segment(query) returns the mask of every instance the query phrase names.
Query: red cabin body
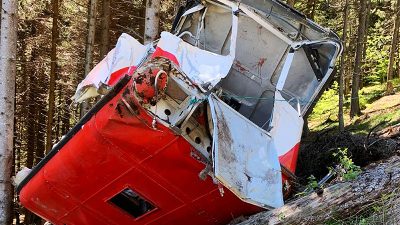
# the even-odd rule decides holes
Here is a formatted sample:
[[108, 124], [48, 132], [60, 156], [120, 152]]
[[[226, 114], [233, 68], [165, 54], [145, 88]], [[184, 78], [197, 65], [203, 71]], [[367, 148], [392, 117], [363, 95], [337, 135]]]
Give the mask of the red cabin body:
[[277, 1], [267, 0], [212, 0], [200, 1], [188, 0], [186, 6], [180, 8], [172, 33], [163, 32], [156, 45], [143, 45], [127, 34], [122, 34], [115, 47], [89, 74], [79, 85], [75, 97], [76, 102], [101, 94], [107, 93], [51, 151], [18, 186], [19, 197], [23, 206], [56, 225], [73, 225], [216, 224], [226, 224], [233, 219], [283, 205], [283, 191], [290, 189], [288, 179], [295, 172], [304, 116], [310, 111], [313, 103], [331, 77], [336, 58], [341, 53], [341, 43], [335, 34], [318, 26], [293, 9]]
[[[191, 145], [179, 135], [175, 135], [170, 129], [158, 126], [158, 130], [149, 129], [152, 119], [140, 106], [135, 108], [136, 102], [131, 101], [132, 108], [137, 110], [134, 116], [122, 102], [122, 99], [134, 99], [132, 95], [132, 79], [125, 86], [122, 82], [117, 86], [116, 95], [109, 101], [102, 100], [94, 109], [101, 108], [98, 112], [88, 112], [93, 115], [84, 125], [74, 128], [79, 130], [40, 170], [20, 191], [20, 200], [23, 205], [54, 224], [80, 225], [85, 224], [107, 225], [114, 224], [226, 224], [233, 218], [258, 212], [261, 208], [243, 202], [227, 189], [223, 187], [223, 195], [209, 176], [204, 181], [199, 178], [199, 174], [204, 168], [204, 164], [200, 161]], [[124, 209], [124, 201], [113, 203], [112, 199], [127, 189], [131, 190], [137, 194], [136, 200], [147, 201], [154, 208], [142, 211], [138, 209], [131, 214]], [[125, 79], [121, 81], [127, 83]]]

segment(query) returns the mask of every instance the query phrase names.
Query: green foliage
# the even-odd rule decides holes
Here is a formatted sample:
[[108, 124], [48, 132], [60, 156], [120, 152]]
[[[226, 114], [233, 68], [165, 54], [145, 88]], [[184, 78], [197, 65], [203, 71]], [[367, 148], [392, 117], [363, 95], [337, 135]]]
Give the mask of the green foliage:
[[389, 44], [392, 37], [385, 35], [381, 34], [377, 34], [370, 37], [367, 42], [366, 57], [364, 68], [365, 74], [364, 72], [363, 81], [365, 85], [369, 85], [380, 84], [384, 82], [386, 78], [387, 70], [389, 62], [388, 58], [389, 48], [390, 50]]
[[281, 221], [285, 220], [286, 216], [281, 212], [282, 213], [279, 213], [278, 217], [279, 221]]
[[339, 162], [339, 164], [340, 168], [338, 172], [338, 176], [343, 178], [343, 179], [347, 181], [350, 180], [354, 180], [361, 172], [361, 170], [359, 166], [355, 165], [353, 161], [348, 155], [348, 149], [346, 148], [339, 148], [337, 153], [333, 153], [333, 155]]
[[318, 183], [316, 177], [313, 175], [312, 175], [307, 178], [307, 184], [305, 190], [301, 192], [296, 193], [295, 196], [298, 197], [302, 197], [306, 195], [311, 191], [315, 190], [318, 186]]
[[314, 120], [319, 120], [320, 122], [324, 122], [320, 120], [325, 120], [329, 119], [333, 121], [337, 121], [338, 107], [338, 85], [335, 81], [331, 88], [325, 91], [318, 102], [314, 108], [312, 113], [309, 118], [311, 121]]
[[307, 180], [308, 181], [307, 186], [306, 186], [308, 190], [313, 190], [318, 187], [318, 183], [314, 175], [312, 175], [308, 177]]

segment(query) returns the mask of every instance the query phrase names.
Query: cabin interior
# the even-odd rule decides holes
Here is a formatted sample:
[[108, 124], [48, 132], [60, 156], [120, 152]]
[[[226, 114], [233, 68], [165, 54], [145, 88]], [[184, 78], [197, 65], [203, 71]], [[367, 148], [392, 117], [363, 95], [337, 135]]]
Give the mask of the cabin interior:
[[[268, 132], [271, 127], [276, 92], [278, 91], [301, 116], [305, 114], [325, 82], [332, 67], [332, 63], [339, 51], [338, 45], [328, 40], [323, 40], [331, 33], [315, 30], [315, 24], [303, 24], [289, 18], [279, 18], [272, 8], [269, 14], [250, 6], [246, 6], [254, 12], [259, 19], [274, 25], [274, 29], [287, 37], [287, 41], [283, 39], [257, 21], [240, 10], [233, 12], [231, 8], [216, 1], [206, 1], [202, 7], [182, 16], [173, 31], [176, 35], [189, 44], [212, 53], [224, 56], [230, 55], [233, 26], [237, 26], [237, 33], [233, 64], [229, 72], [211, 91], [232, 108], [262, 129]], [[188, 85], [178, 68], [172, 66], [166, 92], [166, 97], [155, 106], [150, 106], [150, 110], [170, 125], [178, 127], [183, 136], [207, 158], [210, 157], [212, 142], [212, 125], [209, 111], [206, 103], [199, 100], [198, 104], [193, 104], [193, 98], [198, 99], [206, 98], [204, 94]], [[283, 88], [277, 90], [277, 84], [282, 74], [283, 69], [290, 53], [295, 54], [290, 62]], [[322, 41], [312, 41], [311, 38], [322, 38]], [[206, 123], [199, 121], [201, 116], [205, 117]], [[232, 19], [237, 15], [237, 25]], [[293, 43], [301, 43], [294, 47]], [[153, 66], [156, 61], [149, 63]], [[288, 40], [293, 42], [291, 46]]]
[[[260, 127], [268, 131], [272, 115], [276, 85], [288, 54], [292, 47], [269, 30], [241, 11], [237, 12], [238, 20], [238, 28], [235, 58], [231, 71], [214, 89], [220, 98], [242, 115]], [[300, 114], [304, 114], [314, 97], [324, 77], [330, 68], [331, 61], [337, 53], [336, 47], [329, 42], [304, 45], [296, 50], [282, 93], [283, 97], [297, 110], [300, 104]], [[214, 1], [207, 1], [204, 8], [182, 18], [176, 29], [176, 34], [185, 41], [199, 48], [221, 55], [229, 54], [232, 31], [232, 9]], [[304, 30], [292, 28], [297, 25], [281, 18], [279, 29], [291, 28], [292, 30], [287, 32], [293, 41], [307, 40]], [[261, 19], [269, 19], [262, 12], [256, 10]], [[313, 63], [317, 65], [317, 71], [311, 67]], [[273, 17], [271, 12], [272, 22], [276, 23], [277, 19]], [[312, 63], [309, 58], [315, 58]], [[307, 56], [306, 51], [311, 52]]]

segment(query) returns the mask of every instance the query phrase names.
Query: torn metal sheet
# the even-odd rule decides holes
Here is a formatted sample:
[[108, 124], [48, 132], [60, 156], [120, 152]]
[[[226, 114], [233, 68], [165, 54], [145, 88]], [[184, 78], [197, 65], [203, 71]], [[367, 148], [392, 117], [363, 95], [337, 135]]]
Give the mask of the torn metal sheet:
[[243, 200], [266, 208], [275, 208], [283, 205], [282, 182], [280, 165], [277, 153], [273, 145], [272, 138], [263, 130], [242, 116], [214, 95], [210, 95], [208, 100], [210, 105], [213, 121], [213, 133], [214, 141], [213, 145], [214, 167], [215, 176], [223, 185], [227, 187]]
[[75, 94], [73, 98], [75, 102], [81, 102], [89, 98], [99, 96], [98, 90], [102, 84], [113, 86], [123, 75], [127, 74], [131, 75], [142, 62], [149, 53], [152, 47], [151, 45], [142, 45], [135, 39], [124, 32], [119, 38], [116, 47], [110, 51], [104, 59], [94, 67], [82, 82], [78, 86]]
[[210, 89], [228, 74], [233, 62], [234, 56], [231, 55], [225, 56], [220, 55], [199, 49], [185, 42], [176, 36], [168, 32], [162, 32], [161, 37], [155, 52], [156, 56], [163, 54], [156, 54], [159, 52], [167, 52], [173, 55], [175, 63], [177, 63], [189, 78], [198, 85], [202, 86], [209, 83], [208, 89]]
[[[226, 55], [221, 55], [211, 52], [203, 50], [186, 42], [180, 38], [168, 32], [162, 32], [155, 52], [155, 56], [165, 56], [165, 52], [173, 56], [172, 60], [180, 66], [183, 71], [193, 82], [201, 87], [206, 89], [206, 91], [210, 90], [223, 78], [227, 76], [232, 66], [235, 57], [236, 49], [238, 18], [234, 13], [235, 9], [232, 9], [231, 14], [232, 22], [231, 20], [232, 26], [230, 34], [230, 42], [229, 53]], [[187, 33], [192, 37], [199, 37], [199, 34], [193, 34], [188, 31], [184, 31], [180, 36]], [[200, 28], [205, 26], [203, 23]]]

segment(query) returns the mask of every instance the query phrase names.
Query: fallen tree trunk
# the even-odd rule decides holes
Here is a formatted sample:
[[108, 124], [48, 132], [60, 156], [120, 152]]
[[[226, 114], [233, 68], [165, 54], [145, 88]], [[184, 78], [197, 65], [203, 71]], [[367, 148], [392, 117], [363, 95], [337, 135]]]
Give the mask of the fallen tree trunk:
[[[270, 211], [259, 213], [238, 224], [241, 225], [282, 224], [322, 224], [327, 221], [347, 218], [354, 214], [359, 213], [375, 203], [389, 200], [394, 203], [391, 209], [393, 213], [388, 213], [385, 224], [398, 224], [400, 217], [396, 212], [400, 211], [396, 203], [400, 202], [400, 197], [396, 191], [400, 186], [400, 156], [395, 156], [380, 163], [376, 163], [369, 166], [353, 181], [341, 182], [324, 189], [322, 194], [318, 195], [314, 193], [291, 202], [280, 208]], [[386, 196], [391, 196], [390, 199]], [[390, 195], [392, 193], [396, 194]]]
[[376, 135], [382, 138], [400, 138], [400, 123], [392, 126], [390, 126], [378, 132], [376, 132]]

